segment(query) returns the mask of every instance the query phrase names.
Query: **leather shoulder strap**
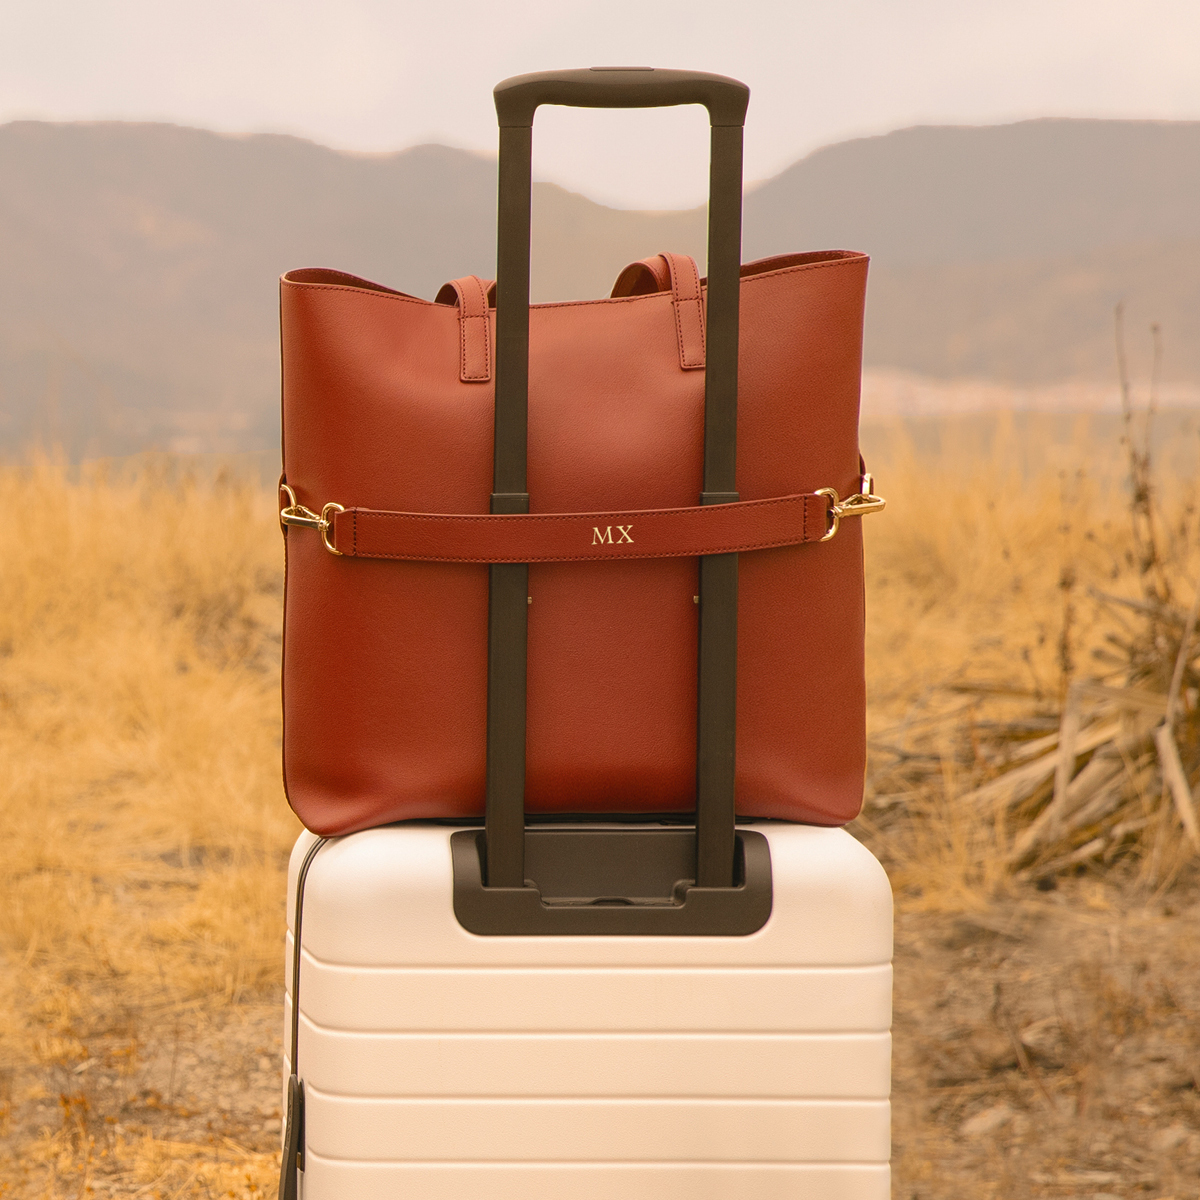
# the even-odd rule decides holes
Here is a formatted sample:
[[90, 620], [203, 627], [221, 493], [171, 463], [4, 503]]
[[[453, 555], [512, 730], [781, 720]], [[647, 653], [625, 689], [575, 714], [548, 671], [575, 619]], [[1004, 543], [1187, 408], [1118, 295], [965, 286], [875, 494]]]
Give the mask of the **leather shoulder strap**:
[[706, 363], [704, 298], [697, 265], [690, 256], [666, 252], [631, 264], [622, 270], [611, 292], [612, 298], [651, 294], [670, 290], [672, 296], [681, 370], [703, 369]]
[[465, 382], [489, 382], [492, 374], [492, 334], [489, 313], [489, 301], [494, 304], [494, 282], [472, 275], [453, 280], [443, 285], [434, 301], [441, 304], [456, 304], [460, 311], [460, 379]]

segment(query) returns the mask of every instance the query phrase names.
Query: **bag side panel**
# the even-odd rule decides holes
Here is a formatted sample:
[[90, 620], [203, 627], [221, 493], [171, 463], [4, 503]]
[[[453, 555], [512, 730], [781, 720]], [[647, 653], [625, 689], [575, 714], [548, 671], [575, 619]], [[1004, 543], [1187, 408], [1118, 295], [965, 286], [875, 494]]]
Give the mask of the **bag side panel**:
[[[739, 556], [737, 809], [742, 814], [838, 825], [853, 818], [861, 807], [865, 768], [864, 598], [861, 520], [844, 520], [833, 540]], [[843, 497], [859, 489], [858, 427], [862, 335], [867, 259], [860, 256], [760, 274], [743, 283], [739, 380], [738, 485], [742, 499], [758, 499], [833, 486]]]

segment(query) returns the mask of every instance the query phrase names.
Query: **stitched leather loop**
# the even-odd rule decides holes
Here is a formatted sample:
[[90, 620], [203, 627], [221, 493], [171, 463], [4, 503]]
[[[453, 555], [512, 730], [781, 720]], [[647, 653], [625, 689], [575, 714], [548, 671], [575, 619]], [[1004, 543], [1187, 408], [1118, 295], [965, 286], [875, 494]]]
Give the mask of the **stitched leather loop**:
[[493, 295], [494, 282], [472, 275], [449, 281], [439, 291], [434, 302], [445, 304], [455, 303], [459, 307], [460, 337], [460, 379], [464, 382], [486, 382], [491, 379], [492, 361], [489, 300]]
[[699, 273], [695, 261], [689, 256], [665, 252], [662, 257], [667, 264], [670, 276], [681, 366], [684, 370], [705, 368], [705, 313]]
[[441, 514], [392, 512], [353, 507], [334, 514], [331, 540], [344, 556], [425, 561], [490, 562], [530, 562], [685, 557], [748, 551], [819, 541], [829, 530], [829, 500], [823, 495], [805, 493], [770, 499], [684, 508], [611, 512], [542, 514]]
[[671, 285], [669, 269], [662, 255], [655, 255], [630, 264], [621, 271], [610, 294], [614, 298], [618, 298], [649, 294], [669, 290]]
[[704, 368], [706, 363], [704, 297], [697, 265], [692, 257], [668, 252], [635, 262], [624, 268], [618, 277], [611, 292], [611, 297], [626, 297], [670, 290], [672, 294], [680, 367], [685, 370]]

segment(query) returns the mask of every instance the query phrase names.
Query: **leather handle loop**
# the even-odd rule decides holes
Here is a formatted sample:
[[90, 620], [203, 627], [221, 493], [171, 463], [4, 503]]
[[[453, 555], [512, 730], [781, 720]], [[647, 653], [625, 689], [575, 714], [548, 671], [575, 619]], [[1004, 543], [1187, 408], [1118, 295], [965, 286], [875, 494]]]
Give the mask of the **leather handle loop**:
[[694, 259], [689, 256], [667, 252], [661, 256], [666, 262], [669, 271], [681, 368], [687, 370], [705, 368], [705, 307], [699, 272]]
[[460, 335], [460, 379], [464, 382], [488, 382], [492, 376], [492, 334], [489, 304], [494, 304], [495, 282], [473, 275], [453, 280], [443, 285], [434, 301], [440, 304], [456, 304], [459, 309]]
[[671, 286], [670, 273], [663, 255], [659, 254], [639, 260], [626, 266], [619, 275], [610, 294], [611, 298], [620, 298], [652, 294], [669, 290]]
[[613, 287], [611, 296], [616, 298], [650, 294], [669, 290], [672, 294], [680, 367], [684, 370], [705, 368], [705, 308], [700, 276], [695, 260], [689, 256], [665, 252], [636, 262], [623, 269]]

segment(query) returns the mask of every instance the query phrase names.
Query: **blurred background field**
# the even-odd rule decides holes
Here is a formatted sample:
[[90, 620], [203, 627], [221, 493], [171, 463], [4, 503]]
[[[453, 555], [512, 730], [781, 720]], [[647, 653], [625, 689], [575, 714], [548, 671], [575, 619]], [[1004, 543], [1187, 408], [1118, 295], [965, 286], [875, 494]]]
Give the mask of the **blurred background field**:
[[[853, 829], [886, 861], [898, 894], [895, 1197], [1196, 1196], [1200, 1140], [1200, 888], [1184, 799], [1163, 775], [1160, 727], [1169, 720], [1189, 797], [1200, 775], [1200, 645], [1186, 637], [1200, 570], [1197, 499], [1200, 411], [1159, 412], [1144, 443], [1145, 415], [990, 412], [964, 400], [960, 416], [873, 415], [862, 444], [889, 509], [867, 525], [870, 766], [865, 810]], [[283, 556], [267, 462], [155, 456], [75, 465], [42, 454], [0, 469], [0, 948], [0, 1197], [271, 1197], [278, 1165], [284, 864], [298, 826], [281, 795], [278, 684]]]
[[[282, 560], [277, 524], [265, 489], [218, 473], [199, 480], [179, 461], [148, 458], [122, 473], [39, 460], [0, 473], [4, 501], [34, 516], [22, 534], [5, 535], [0, 627], [0, 786], [3, 790], [0, 1033], [3, 1093], [0, 1194], [82, 1196], [111, 1178], [115, 1195], [212, 1195], [267, 1188], [278, 1123], [277, 1051], [282, 883], [286, 853], [296, 828], [279, 790], [278, 678]], [[167, 1140], [147, 1136], [169, 1123]]]
[[[1200, 8], [1186, 0], [1018, 5], [888, 4], [565, 3], [425, 5], [321, 0], [278, 14], [268, 5], [16, 4], [0, 9], [0, 1052], [0, 1199], [273, 1197], [279, 1133], [284, 860], [297, 828], [281, 792], [278, 681], [283, 564], [273, 490], [279, 459], [277, 275], [298, 266], [334, 266], [428, 298], [449, 278], [495, 274], [495, 80], [585, 58], [619, 63], [667, 46], [673, 63], [743, 77], [753, 90], [746, 137], [743, 258], [840, 246], [869, 251], [862, 446], [890, 507], [867, 524], [869, 755], [865, 809], [852, 828], [885, 861], [897, 890], [894, 1199], [1200, 1200], [1199, 658], [1194, 629], [1200, 575]], [[532, 294], [536, 301], [604, 296], [626, 263], [667, 248], [703, 258], [709, 132], [698, 107], [594, 114], [547, 106], [534, 139]], [[1114, 372], [1113, 308], [1129, 332]]]

